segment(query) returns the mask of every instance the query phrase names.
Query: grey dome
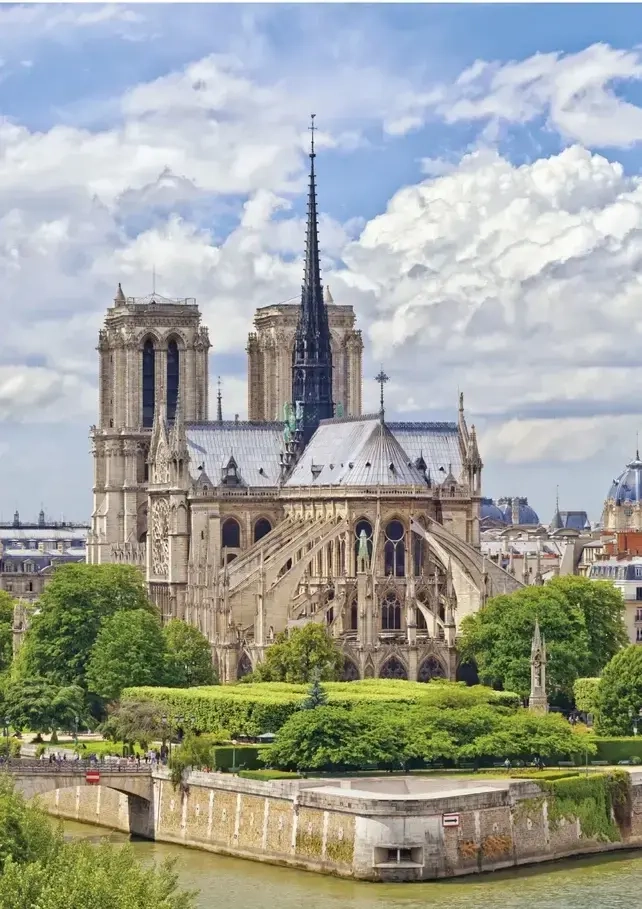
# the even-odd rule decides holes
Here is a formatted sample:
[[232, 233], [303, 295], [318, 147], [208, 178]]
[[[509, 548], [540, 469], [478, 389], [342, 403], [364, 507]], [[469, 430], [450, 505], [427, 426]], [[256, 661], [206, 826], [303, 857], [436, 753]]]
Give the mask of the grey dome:
[[503, 523], [507, 523], [503, 511], [489, 498], [482, 498], [480, 505], [480, 520], [487, 519]]
[[614, 500], [616, 505], [620, 505], [629, 502], [633, 503], [642, 501], [642, 463], [637, 452], [635, 458], [626, 467], [624, 471], [611, 485], [607, 498], [609, 500]]
[[[526, 498], [517, 499], [518, 504], [519, 518], [518, 525], [539, 525], [540, 521], [538, 515], [528, 503]], [[499, 505], [503, 514], [505, 523], [509, 525], [513, 525], [512, 510], [512, 500], [508, 499], [501, 499]]]

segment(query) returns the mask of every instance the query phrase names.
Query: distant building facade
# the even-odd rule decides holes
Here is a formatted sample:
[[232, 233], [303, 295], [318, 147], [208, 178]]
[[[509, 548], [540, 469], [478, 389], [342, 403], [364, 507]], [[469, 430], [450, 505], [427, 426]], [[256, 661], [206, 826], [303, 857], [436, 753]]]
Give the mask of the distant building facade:
[[47, 521], [42, 510], [36, 523], [21, 522], [18, 511], [11, 523], [0, 523], [0, 588], [11, 594], [15, 599], [21, 598], [30, 601], [36, 600], [41, 593], [54, 568], [67, 562], [84, 562], [86, 558], [86, 547], [89, 525]]

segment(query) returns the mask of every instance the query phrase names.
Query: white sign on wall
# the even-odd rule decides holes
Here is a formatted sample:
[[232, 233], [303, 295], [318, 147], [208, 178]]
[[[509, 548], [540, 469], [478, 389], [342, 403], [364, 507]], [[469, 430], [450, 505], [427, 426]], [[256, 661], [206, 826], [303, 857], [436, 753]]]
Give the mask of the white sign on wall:
[[442, 817], [442, 821], [443, 827], [458, 827], [460, 823], [460, 814], [444, 814]]

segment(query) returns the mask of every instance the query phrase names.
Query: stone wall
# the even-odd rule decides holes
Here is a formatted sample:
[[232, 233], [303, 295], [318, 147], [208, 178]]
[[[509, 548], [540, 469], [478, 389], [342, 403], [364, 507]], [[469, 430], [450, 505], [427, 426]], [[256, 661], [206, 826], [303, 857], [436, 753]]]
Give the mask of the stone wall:
[[[53, 815], [144, 835], [164, 841], [252, 859], [367, 880], [424, 880], [469, 874], [566, 857], [642, 845], [642, 774], [633, 774], [631, 826], [619, 842], [607, 843], [587, 838], [574, 818], [550, 824], [546, 797], [532, 781], [491, 782], [408, 779], [405, 795], [400, 792], [401, 778], [374, 780], [294, 780], [267, 782], [246, 780], [226, 774], [192, 773], [185, 788], [174, 789], [165, 770], [155, 775], [152, 805], [140, 798], [130, 798], [103, 787], [77, 787], [40, 796], [42, 805]], [[443, 826], [444, 814], [458, 814], [459, 826]], [[396, 850], [400, 850], [394, 862], [389, 857]]]

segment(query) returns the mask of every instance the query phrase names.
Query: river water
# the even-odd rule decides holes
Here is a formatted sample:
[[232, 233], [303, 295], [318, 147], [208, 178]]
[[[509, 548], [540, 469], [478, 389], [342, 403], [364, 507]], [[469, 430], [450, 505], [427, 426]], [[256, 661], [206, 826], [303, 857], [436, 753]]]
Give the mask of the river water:
[[[136, 840], [133, 844], [139, 859], [146, 863], [173, 857], [182, 888], [199, 891], [197, 909], [306, 909], [425, 909], [447, 905], [449, 909], [638, 909], [642, 904], [642, 852], [622, 853], [606, 857], [563, 862], [512, 871], [427, 884], [373, 884], [354, 882], [159, 843]], [[66, 835], [124, 842], [128, 839], [125, 835], [82, 824], [64, 822]]]

